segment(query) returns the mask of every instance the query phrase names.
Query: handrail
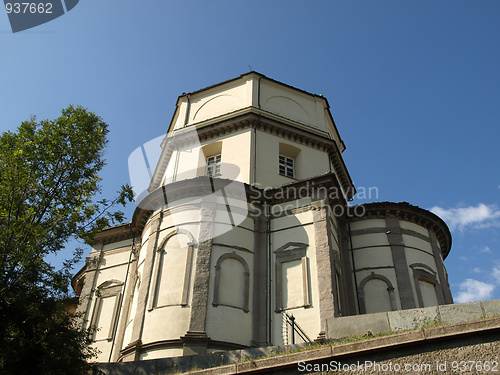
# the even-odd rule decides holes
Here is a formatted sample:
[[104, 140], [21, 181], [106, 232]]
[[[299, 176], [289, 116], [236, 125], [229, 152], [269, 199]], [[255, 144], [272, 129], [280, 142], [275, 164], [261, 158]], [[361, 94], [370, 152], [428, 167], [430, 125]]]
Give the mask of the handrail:
[[285, 318], [285, 322], [289, 324], [292, 328], [292, 345], [295, 344], [295, 332], [298, 332], [297, 333], [304, 342], [311, 343], [312, 341], [302, 329], [295, 321], [296, 318], [292, 315], [288, 315], [284, 310], [283, 313]]

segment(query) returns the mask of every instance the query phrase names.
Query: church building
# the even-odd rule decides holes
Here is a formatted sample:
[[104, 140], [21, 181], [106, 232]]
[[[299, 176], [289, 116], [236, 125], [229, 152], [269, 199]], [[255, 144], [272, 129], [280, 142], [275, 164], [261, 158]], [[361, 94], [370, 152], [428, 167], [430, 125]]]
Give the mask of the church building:
[[[338, 317], [449, 304], [453, 302], [443, 261], [451, 249], [451, 234], [445, 223], [433, 213], [407, 203], [379, 202], [353, 206], [349, 203], [357, 192], [342, 157], [345, 147], [332, 116], [327, 99], [274, 80], [253, 71], [235, 78], [179, 97], [159, 152], [155, 170], [150, 174], [136, 174], [137, 207], [130, 222], [108, 228], [98, 234], [85, 266], [73, 279], [80, 298], [79, 311], [86, 327], [96, 327], [92, 344], [100, 351], [98, 362], [116, 362], [182, 356], [251, 347], [291, 344], [292, 323], [302, 331], [296, 342], [325, 338], [327, 320]], [[149, 155], [147, 149], [138, 156]]]

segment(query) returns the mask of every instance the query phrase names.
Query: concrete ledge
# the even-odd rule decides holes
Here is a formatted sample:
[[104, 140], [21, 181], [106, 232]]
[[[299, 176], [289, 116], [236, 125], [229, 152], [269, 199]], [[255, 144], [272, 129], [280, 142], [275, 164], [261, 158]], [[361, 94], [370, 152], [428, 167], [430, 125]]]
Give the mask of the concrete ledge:
[[367, 334], [369, 332], [376, 334], [401, 331], [419, 328], [432, 323], [444, 324], [465, 322], [493, 316], [500, 315], [500, 300], [489, 301], [437, 306], [379, 313], [352, 316], [336, 318], [327, 320], [327, 339], [336, 340], [347, 337]]

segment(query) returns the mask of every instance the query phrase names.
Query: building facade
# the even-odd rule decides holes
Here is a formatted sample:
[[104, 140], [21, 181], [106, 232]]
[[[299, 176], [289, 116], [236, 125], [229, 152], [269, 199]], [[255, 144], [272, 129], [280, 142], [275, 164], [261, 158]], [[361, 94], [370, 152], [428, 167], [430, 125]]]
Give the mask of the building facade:
[[93, 345], [101, 351], [98, 362], [128, 361], [187, 355], [256, 346], [290, 344], [291, 329], [287, 321], [291, 316], [310, 340], [324, 338], [327, 319], [344, 316], [449, 304], [453, 302], [443, 261], [451, 249], [451, 235], [445, 223], [432, 213], [407, 203], [380, 202], [354, 206], [348, 204], [356, 191], [342, 158], [345, 147], [334, 122], [326, 99], [273, 80], [254, 71], [237, 78], [179, 97], [155, 170], [144, 191], [138, 191], [138, 205], [131, 222], [109, 228], [98, 234], [85, 266], [74, 278], [80, 297], [79, 309], [87, 326], [96, 327]]

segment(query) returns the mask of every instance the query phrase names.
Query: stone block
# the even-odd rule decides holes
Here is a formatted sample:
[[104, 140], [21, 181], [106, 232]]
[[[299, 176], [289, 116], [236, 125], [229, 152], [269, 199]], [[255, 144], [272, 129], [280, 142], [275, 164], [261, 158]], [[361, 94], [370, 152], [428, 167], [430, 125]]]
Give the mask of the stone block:
[[485, 301], [481, 302], [482, 305], [484, 309], [485, 315], [485, 317], [491, 317], [496, 315], [500, 315], [500, 301], [498, 298], [497, 300], [493, 300]]
[[428, 323], [434, 322], [439, 320], [438, 310], [437, 305], [436, 307], [420, 308], [398, 311], [389, 312], [388, 314], [390, 329], [392, 331], [402, 331], [412, 329], [416, 329], [421, 327]]
[[440, 312], [441, 322], [446, 323], [457, 323], [476, 320], [481, 318], [483, 314], [479, 301], [474, 303], [469, 303], [449, 305], [443, 305], [438, 307]]
[[346, 337], [362, 335], [366, 334], [370, 332], [375, 335], [376, 334], [390, 331], [389, 320], [388, 322], [387, 313], [377, 313], [360, 315], [349, 317], [345, 317], [329, 319], [327, 321], [328, 330], [327, 331], [327, 339], [340, 339]]

